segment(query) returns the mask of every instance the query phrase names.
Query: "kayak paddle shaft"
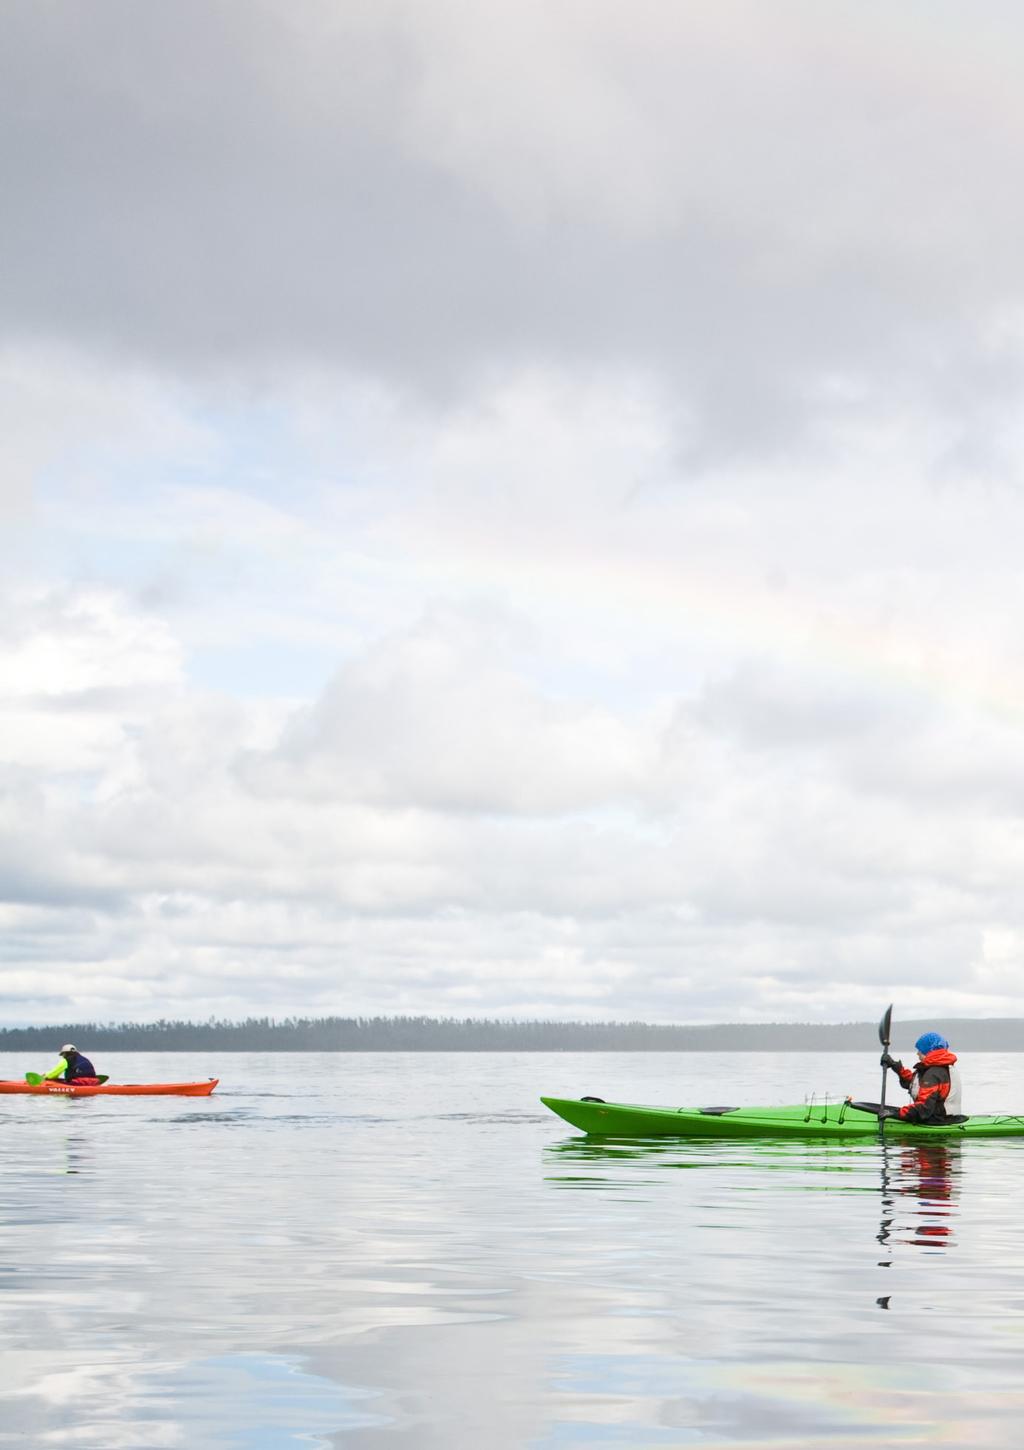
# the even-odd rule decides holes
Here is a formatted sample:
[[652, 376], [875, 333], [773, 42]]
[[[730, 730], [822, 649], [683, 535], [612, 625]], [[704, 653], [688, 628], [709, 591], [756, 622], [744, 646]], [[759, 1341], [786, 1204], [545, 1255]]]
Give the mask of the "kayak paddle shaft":
[[[891, 1003], [879, 1023], [878, 1030], [879, 1039], [884, 1053], [888, 1053], [891, 1037], [891, 1020], [893, 1007]], [[884, 1113], [887, 1075], [887, 1068], [883, 1065], [880, 1104], [881, 1111], [879, 1115], [880, 1124], [884, 1119]]]

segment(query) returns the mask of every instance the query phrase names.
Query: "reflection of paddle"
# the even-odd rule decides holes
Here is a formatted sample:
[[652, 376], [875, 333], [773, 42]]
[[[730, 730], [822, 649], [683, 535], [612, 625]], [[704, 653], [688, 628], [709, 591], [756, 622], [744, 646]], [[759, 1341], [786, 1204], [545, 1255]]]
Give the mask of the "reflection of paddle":
[[[891, 1036], [891, 1021], [893, 1006], [890, 1004], [879, 1024], [878, 1029], [879, 1040], [883, 1048], [883, 1055], [888, 1053]], [[887, 1075], [888, 1068], [883, 1064], [882, 1071], [882, 1078], [879, 1120], [881, 1124], [885, 1116], [885, 1099]]]
[[[40, 1085], [46, 1081], [43, 1075], [36, 1072], [26, 1072], [25, 1077], [25, 1082], [30, 1085]], [[96, 1079], [96, 1085], [100, 1085], [109, 1081], [109, 1075], [99, 1075]]]

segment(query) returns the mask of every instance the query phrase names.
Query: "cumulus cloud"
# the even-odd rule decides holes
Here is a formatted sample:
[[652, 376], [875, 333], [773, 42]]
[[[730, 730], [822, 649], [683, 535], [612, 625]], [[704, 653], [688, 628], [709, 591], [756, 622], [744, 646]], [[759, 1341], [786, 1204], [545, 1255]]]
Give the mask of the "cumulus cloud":
[[[719, 681], [666, 716], [633, 717], [619, 706], [579, 712], [533, 685], [535, 636], [513, 618], [436, 607], [402, 638], [379, 642], [327, 683], [318, 701], [280, 713], [276, 730], [253, 704], [183, 688], [175, 667], [155, 682], [142, 670], [137, 699], [72, 690], [59, 711], [66, 741], [84, 731], [80, 759], [23, 755], [3, 780], [3, 884], [10, 969], [2, 981], [12, 1012], [155, 1016], [202, 1002], [212, 1010], [429, 1010], [714, 1017], [728, 1012], [769, 1016], [863, 1010], [899, 976], [915, 1004], [917, 963], [927, 953], [932, 982], [958, 993], [976, 958], [978, 999], [1005, 1001], [1005, 983], [981, 948], [980, 924], [1005, 945], [1019, 930], [1012, 812], [973, 791], [956, 818], [967, 834], [936, 833], [937, 805], [922, 813], [915, 779], [864, 786], [863, 765], [876, 759], [877, 720], [869, 711], [832, 730], [826, 693], [820, 722], [797, 690], [796, 730], [773, 696], [770, 729], [755, 695], [726, 696], [745, 728], [731, 730]], [[102, 604], [129, 641], [141, 627], [126, 601]], [[52, 700], [32, 694], [38, 721], [52, 714]], [[89, 734], [98, 711], [110, 739]]]
[[276, 751], [250, 765], [247, 778], [284, 792], [432, 810], [551, 815], [608, 806], [638, 790], [644, 777], [646, 743], [611, 711], [538, 690], [514, 659], [515, 624], [487, 609], [457, 610], [438, 605], [402, 638], [382, 641], [372, 654], [344, 668], [312, 707], [291, 721]]

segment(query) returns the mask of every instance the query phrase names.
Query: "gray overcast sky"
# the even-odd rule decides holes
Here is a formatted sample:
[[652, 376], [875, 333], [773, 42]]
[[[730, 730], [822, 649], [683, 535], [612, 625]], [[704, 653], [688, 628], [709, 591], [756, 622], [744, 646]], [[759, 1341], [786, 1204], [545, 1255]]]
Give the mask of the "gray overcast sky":
[[0, 924], [0, 1009], [6, 1021], [337, 1012], [411, 1012], [700, 1020], [869, 1017], [894, 998], [903, 1014], [1016, 1014], [1024, 940], [1024, 671], [1021, 606], [1024, 201], [1017, 180], [1024, 122], [1019, 5], [941, 3], [479, 3], [6, 0], [0, 54]]

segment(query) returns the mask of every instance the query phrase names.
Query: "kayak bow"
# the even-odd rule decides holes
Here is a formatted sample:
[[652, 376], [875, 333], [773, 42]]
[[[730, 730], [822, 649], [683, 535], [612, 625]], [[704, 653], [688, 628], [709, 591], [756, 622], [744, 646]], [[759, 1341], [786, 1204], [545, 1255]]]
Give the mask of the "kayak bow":
[[195, 1097], [211, 1095], [219, 1081], [215, 1077], [205, 1081], [182, 1083], [124, 1084], [105, 1082], [99, 1085], [78, 1086], [74, 1084], [54, 1080], [37, 1083], [11, 1080], [0, 1080], [0, 1094], [24, 1094], [81, 1097], [100, 1095], [131, 1096], [140, 1095], [174, 1095]]
[[936, 1126], [911, 1125], [897, 1118], [886, 1118], [880, 1123], [877, 1114], [842, 1101], [770, 1107], [661, 1108], [641, 1105], [609, 1103], [594, 1099], [565, 1099], [542, 1096], [541, 1102], [560, 1117], [589, 1135], [614, 1138], [667, 1137], [714, 1139], [784, 1138], [808, 1139], [878, 1138], [880, 1131], [887, 1138], [979, 1138], [1024, 1136], [1024, 1115], [971, 1116], [960, 1121]]

